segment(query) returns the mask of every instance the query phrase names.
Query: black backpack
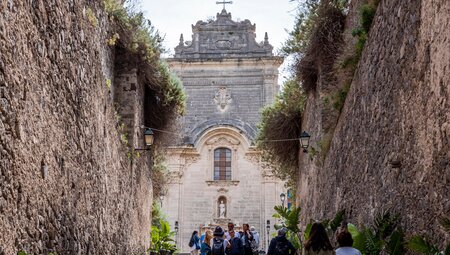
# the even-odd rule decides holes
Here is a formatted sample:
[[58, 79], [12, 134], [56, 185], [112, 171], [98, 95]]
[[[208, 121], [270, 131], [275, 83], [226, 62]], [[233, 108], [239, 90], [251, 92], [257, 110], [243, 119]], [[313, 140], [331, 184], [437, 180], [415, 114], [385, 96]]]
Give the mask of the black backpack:
[[193, 236], [190, 240], [188, 245], [190, 246], [188, 247], [193, 247], [194, 245], [194, 240]]
[[274, 254], [277, 255], [288, 255], [290, 254], [290, 250], [289, 246], [287, 242], [282, 242], [278, 241], [276, 244]]
[[224, 247], [224, 240], [222, 239], [214, 238], [213, 240], [213, 244], [211, 248], [211, 254], [214, 255], [223, 255], [225, 254]]

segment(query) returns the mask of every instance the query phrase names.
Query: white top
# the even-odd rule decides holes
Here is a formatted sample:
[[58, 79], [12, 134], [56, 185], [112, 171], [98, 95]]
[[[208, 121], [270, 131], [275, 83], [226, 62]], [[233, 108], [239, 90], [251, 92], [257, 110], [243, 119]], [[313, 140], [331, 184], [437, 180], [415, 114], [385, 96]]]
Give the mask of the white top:
[[337, 249], [336, 250], [336, 255], [361, 255], [361, 252], [358, 250], [352, 247], [341, 247]]
[[[230, 241], [231, 239], [231, 237], [228, 231], [226, 233], [225, 231], [225, 236], [226, 240]], [[235, 230], [235, 237], [240, 238], [240, 236], [239, 232], [236, 232]]]

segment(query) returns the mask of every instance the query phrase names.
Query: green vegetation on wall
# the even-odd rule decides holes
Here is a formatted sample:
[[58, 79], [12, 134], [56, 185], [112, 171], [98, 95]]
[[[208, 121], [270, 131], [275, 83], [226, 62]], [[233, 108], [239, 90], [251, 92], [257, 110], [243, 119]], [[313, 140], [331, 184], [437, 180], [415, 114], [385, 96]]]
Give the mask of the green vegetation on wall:
[[259, 125], [259, 133], [257, 139], [257, 145], [263, 152], [263, 161], [271, 166], [275, 175], [280, 178], [287, 181], [289, 186], [295, 187], [295, 178], [298, 165], [298, 161], [299, 141], [296, 139], [300, 136], [301, 120], [301, 116], [304, 109], [306, 99], [302, 89], [294, 78], [285, 82], [282, 90], [276, 98], [273, 104], [263, 108], [261, 121]]
[[120, 62], [129, 63], [133, 63], [139, 70], [140, 79], [148, 86], [153, 96], [158, 99], [153, 101], [157, 105], [159, 121], [159, 128], [167, 125], [174, 114], [183, 114], [185, 109], [185, 101], [186, 97], [180, 80], [174, 74], [170, 72], [167, 64], [161, 60], [160, 55], [165, 51], [162, 45], [163, 39], [150, 21], [145, 18], [142, 12], [137, 12], [130, 8], [125, 8], [121, 2], [117, 0], [103, 0], [104, 8], [115, 28], [107, 42], [111, 47], [115, 47], [116, 53], [116, 63], [120, 63], [115, 68], [122, 69]]

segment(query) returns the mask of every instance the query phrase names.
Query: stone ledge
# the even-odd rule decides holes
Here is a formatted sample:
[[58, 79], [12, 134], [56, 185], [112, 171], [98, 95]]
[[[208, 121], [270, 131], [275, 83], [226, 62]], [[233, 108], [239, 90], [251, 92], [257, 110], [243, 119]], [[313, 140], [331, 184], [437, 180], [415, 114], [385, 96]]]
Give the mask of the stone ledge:
[[208, 186], [236, 186], [238, 185], [240, 181], [236, 180], [211, 180], [209, 181], [205, 181]]

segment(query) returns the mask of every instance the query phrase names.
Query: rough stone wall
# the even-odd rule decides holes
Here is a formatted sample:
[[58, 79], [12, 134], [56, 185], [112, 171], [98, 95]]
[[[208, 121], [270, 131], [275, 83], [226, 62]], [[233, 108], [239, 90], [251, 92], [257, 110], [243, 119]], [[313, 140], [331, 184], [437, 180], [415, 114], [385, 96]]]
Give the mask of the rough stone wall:
[[[300, 152], [300, 164], [298, 197], [304, 220], [331, 217], [340, 209], [347, 209], [349, 220], [358, 223], [369, 223], [381, 208], [392, 208], [400, 213], [408, 234], [424, 234], [439, 242], [450, 237], [438, 226], [437, 217], [450, 214], [450, 81], [449, 67], [450, 63], [450, 15], [450, 2], [446, 0], [426, 1], [381, 1], [374, 19], [368, 40], [333, 136], [330, 149], [322, 165], [314, 158]], [[314, 94], [310, 94], [302, 128], [313, 134], [312, 144], [316, 143], [322, 134], [321, 123], [320, 90]]]
[[[127, 148], [120, 139], [119, 124], [115, 116], [112, 93], [106, 84], [108, 78], [114, 86], [114, 53], [105, 42], [108, 36], [108, 20], [100, 5], [100, 1], [1, 1], [0, 6], [0, 214], [0, 254], [13, 254], [22, 249], [31, 254], [46, 254], [51, 251], [60, 254], [129, 254], [133, 251], [148, 246], [151, 203], [151, 183], [145, 154], [138, 160], [130, 160], [127, 156]], [[139, 124], [136, 120], [131, 132], [139, 136], [142, 132], [137, 128]], [[136, 111], [134, 117], [142, 117], [142, 112]], [[139, 142], [134, 138], [133, 146]]]

